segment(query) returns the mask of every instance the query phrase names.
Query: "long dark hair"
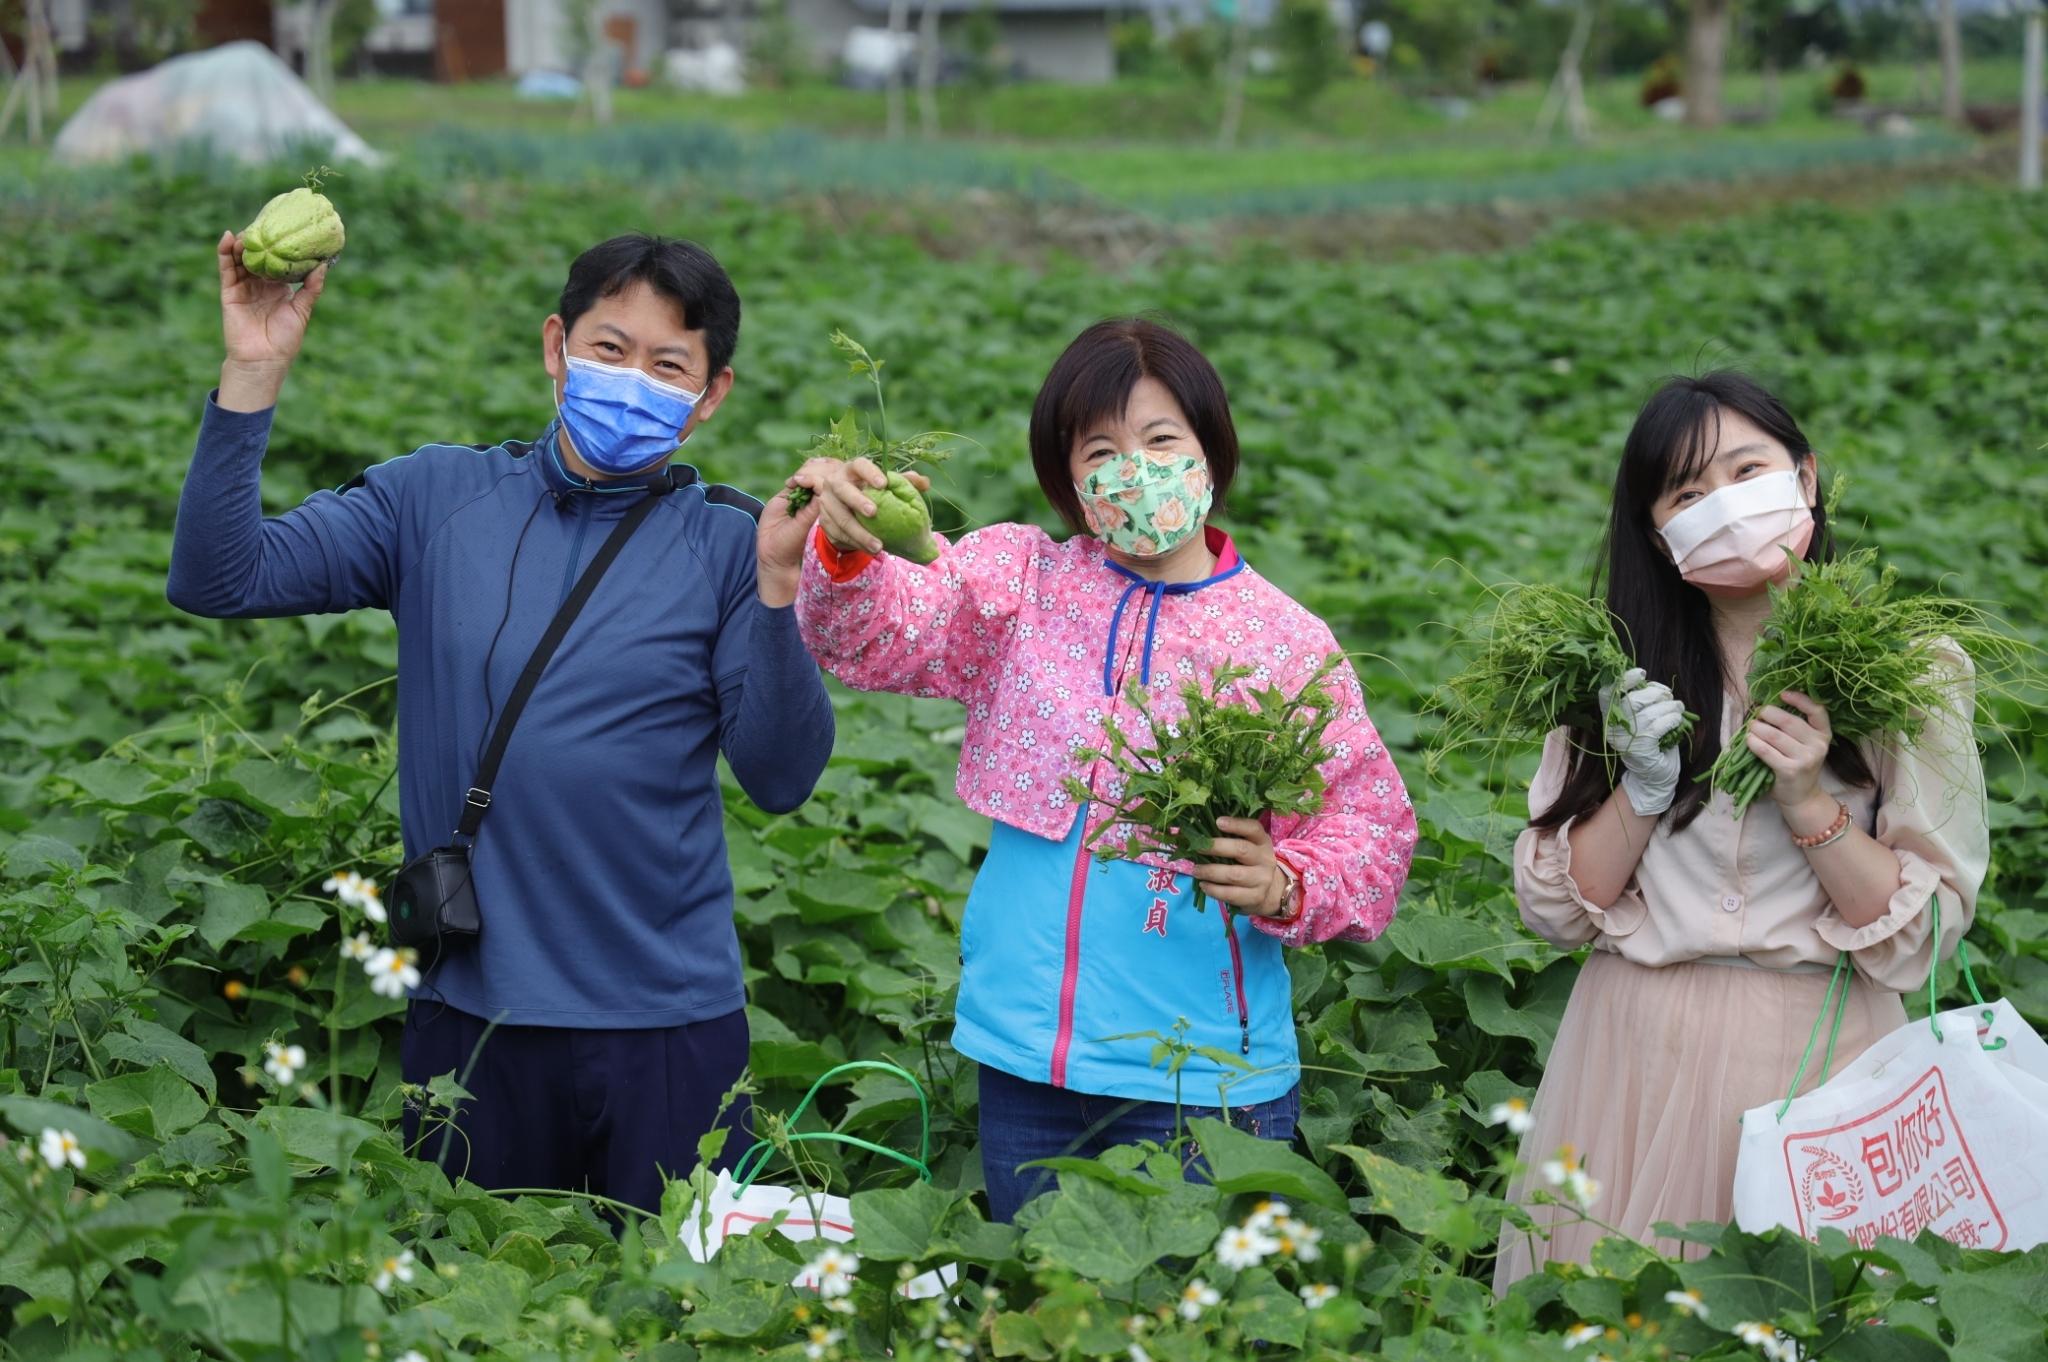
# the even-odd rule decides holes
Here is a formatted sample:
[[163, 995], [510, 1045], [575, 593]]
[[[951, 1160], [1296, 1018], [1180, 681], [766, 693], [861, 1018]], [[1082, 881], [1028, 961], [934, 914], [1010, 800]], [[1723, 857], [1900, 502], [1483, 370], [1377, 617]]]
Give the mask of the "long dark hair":
[[[1724, 370], [1667, 379], [1643, 406], [1627, 439], [1617, 475], [1602, 564], [1594, 573], [1593, 593], [1604, 592], [1624, 648], [1652, 679], [1664, 681], [1699, 719], [1682, 749], [1678, 793], [1667, 815], [1674, 830], [1686, 827], [1702, 811], [1710, 791], [1695, 778], [1710, 766], [1720, 751], [1725, 665], [1706, 594], [1684, 580], [1655, 537], [1650, 509], [1667, 491], [1694, 478], [1717, 449], [1721, 413], [1737, 412], [1787, 448], [1801, 472], [1816, 456], [1794, 418], [1774, 395], [1745, 374]], [[1553, 828], [1591, 813], [1612, 794], [1613, 780], [1601, 732], [1575, 730], [1567, 777], [1556, 801], [1530, 819], [1537, 828]], [[1828, 767], [1847, 784], [1868, 786], [1874, 779], [1867, 761], [1853, 745], [1837, 740], [1828, 755]], [[1832, 559], [1834, 548], [1822, 496], [1814, 507], [1815, 531], [1804, 558], [1816, 562]]]

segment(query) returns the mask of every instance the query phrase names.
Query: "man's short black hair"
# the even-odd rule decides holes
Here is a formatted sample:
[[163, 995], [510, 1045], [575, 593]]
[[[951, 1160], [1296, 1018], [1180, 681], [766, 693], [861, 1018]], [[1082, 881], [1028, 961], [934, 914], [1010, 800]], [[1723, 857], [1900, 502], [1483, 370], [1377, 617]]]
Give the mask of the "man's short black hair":
[[740, 297], [725, 270], [707, 250], [693, 242], [629, 232], [583, 251], [572, 265], [557, 307], [566, 331], [602, 297], [612, 297], [633, 283], [643, 282], [676, 304], [682, 313], [686, 329], [705, 333], [709, 364], [706, 380], [713, 378], [729, 364], [737, 345], [741, 311]]

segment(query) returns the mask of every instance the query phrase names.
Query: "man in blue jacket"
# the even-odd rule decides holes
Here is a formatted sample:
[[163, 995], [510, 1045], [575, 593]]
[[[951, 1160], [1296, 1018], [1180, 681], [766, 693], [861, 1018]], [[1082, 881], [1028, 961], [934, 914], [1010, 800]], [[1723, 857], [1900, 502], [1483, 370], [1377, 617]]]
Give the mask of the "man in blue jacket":
[[276, 403], [328, 274], [324, 265], [297, 289], [248, 274], [232, 232], [217, 244], [226, 353], [219, 389], [209, 397], [179, 508], [166, 595], [179, 608], [210, 617], [259, 617], [380, 607], [398, 621], [399, 787], [406, 856], [449, 843], [498, 710], [566, 594], [630, 504], [660, 494], [548, 664], [510, 740], [471, 859], [483, 929], [430, 959], [405, 1021], [401, 1068], [413, 1084], [471, 1065], [459, 1138], [429, 1141], [451, 1170], [486, 1186], [584, 1189], [653, 1211], [666, 1175], [683, 1175], [747, 1060], [748, 1032], [716, 763], [721, 751], [747, 795], [768, 811], [791, 811], [808, 798], [833, 746], [831, 704], [793, 621], [794, 572], [816, 506], [796, 517], [669, 464], [678, 445], [715, 414], [731, 390], [741, 303], [725, 271], [700, 246], [633, 234], [580, 255], [539, 340], [558, 415], [531, 443], [429, 444], [266, 520], [258, 476]]

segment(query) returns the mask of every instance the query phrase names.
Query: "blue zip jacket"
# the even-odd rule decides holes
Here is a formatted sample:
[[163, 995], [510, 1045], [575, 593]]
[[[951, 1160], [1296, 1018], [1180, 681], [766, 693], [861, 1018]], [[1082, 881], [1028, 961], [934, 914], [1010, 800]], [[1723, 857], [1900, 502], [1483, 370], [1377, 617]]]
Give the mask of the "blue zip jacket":
[[[802, 646], [792, 610], [763, 607], [756, 593], [756, 500], [676, 469], [678, 483], [617, 558], [549, 664], [516, 727], [471, 857], [483, 931], [433, 962], [419, 995], [510, 1024], [612, 1029], [669, 1027], [729, 1014], [745, 1002], [716, 761], [722, 751], [744, 791], [765, 810], [787, 812], [807, 799], [833, 747], [833, 715], [817, 666]], [[449, 842], [495, 715], [559, 605], [628, 505], [648, 494], [645, 481], [587, 484], [563, 467], [552, 422], [534, 444], [432, 445], [372, 467], [338, 491], [321, 491], [279, 518], [263, 517], [258, 480], [273, 413], [229, 413], [209, 398], [179, 509], [166, 595], [178, 608], [209, 617], [263, 617], [381, 607], [398, 623], [399, 782], [406, 857]]]
[[[1086, 817], [1076, 817], [1071, 832], [1060, 842], [994, 821], [989, 851], [970, 892], [962, 925], [962, 979], [953, 1045], [960, 1053], [1018, 1076], [1084, 1093], [1199, 1106], [1222, 1106], [1219, 1081], [1230, 1080], [1226, 1104], [1236, 1107], [1280, 1098], [1299, 1082], [1299, 1058], [1284, 945], [1212, 901], [1196, 912], [1191, 877], [1131, 861], [1098, 862], [1082, 844]], [[1198, 1055], [1176, 1076], [1155, 1060], [1151, 1033], [1165, 1040], [1180, 1017], [1189, 1022], [1183, 1043], [1239, 1059], [1244, 1071]]]

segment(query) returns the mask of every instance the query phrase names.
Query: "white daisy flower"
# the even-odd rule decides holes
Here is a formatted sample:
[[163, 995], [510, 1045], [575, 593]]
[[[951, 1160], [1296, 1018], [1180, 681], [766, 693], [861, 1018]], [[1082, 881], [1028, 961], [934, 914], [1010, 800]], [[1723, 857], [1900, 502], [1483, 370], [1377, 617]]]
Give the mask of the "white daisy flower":
[[415, 1257], [410, 1250], [402, 1250], [398, 1254], [384, 1258], [381, 1262], [372, 1283], [376, 1290], [383, 1294], [390, 1294], [395, 1284], [413, 1281]]
[[344, 871], [328, 878], [322, 885], [324, 891], [334, 895], [344, 904], [361, 910], [374, 922], [383, 923], [388, 919], [382, 903], [380, 890], [375, 882], [353, 871]]
[[385, 948], [379, 950], [365, 962], [365, 970], [370, 978], [372, 991], [380, 995], [396, 999], [405, 997], [407, 993], [421, 983], [421, 975], [415, 964], [416, 952], [409, 948], [394, 949]]
[[341, 951], [345, 959], [366, 963], [378, 949], [367, 934], [358, 933], [342, 941]]
[[1193, 1321], [1199, 1319], [1204, 1312], [1220, 1303], [1220, 1293], [1199, 1277], [1188, 1282], [1182, 1291], [1178, 1309], [1184, 1320]]
[[1664, 1301], [1686, 1315], [1706, 1319], [1709, 1313], [1700, 1292], [1688, 1289], [1667, 1292], [1663, 1297]]
[[1756, 1347], [1772, 1362], [1800, 1362], [1801, 1355], [1797, 1342], [1770, 1325], [1757, 1322], [1745, 1321], [1735, 1325], [1735, 1334], [1746, 1344]]
[[1333, 1285], [1325, 1283], [1312, 1283], [1299, 1288], [1298, 1294], [1308, 1309], [1316, 1309], [1334, 1299], [1338, 1293], [1338, 1288]]
[[394, 1362], [428, 1362], [426, 1356], [417, 1350], [409, 1349], [396, 1358]]
[[1581, 1345], [1602, 1338], [1606, 1330], [1602, 1326], [1595, 1324], [1581, 1323], [1565, 1333], [1562, 1340], [1566, 1349], [1573, 1349]]
[[1529, 1105], [1523, 1098], [1514, 1097], [1495, 1104], [1488, 1113], [1488, 1125], [1505, 1125], [1509, 1132], [1518, 1135], [1526, 1133], [1534, 1123]]
[[805, 1355], [814, 1362], [824, 1357], [828, 1351], [843, 1339], [843, 1331], [820, 1325], [811, 1326], [804, 1347]]
[[1561, 1148], [1556, 1156], [1540, 1165], [1539, 1171], [1550, 1187], [1563, 1189], [1567, 1198], [1582, 1208], [1590, 1207], [1600, 1193], [1600, 1184], [1587, 1173], [1574, 1148], [1569, 1144]]
[[805, 1275], [816, 1279], [818, 1293], [828, 1300], [844, 1297], [851, 1293], [861, 1261], [856, 1254], [837, 1247], [828, 1247], [805, 1268]]
[[1302, 1263], [1313, 1263], [1321, 1257], [1320, 1242], [1323, 1233], [1313, 1226], [1284, 1214], [1274, 1221], [1271, 1232], [1278, 1242], [1282, 1252]]
[[266, 1072], [282, 1087], [287, 1087], [293, 1082], [298, 1072], [306, 1067], [307, 1059], [306, 1052], [298, 1045], [284, 1045], [270, 1041], [266, 1046], [267, 1058], [264, 1067]]
[[1240, 1270], [1255, 1266], [1280, 1249], [1278, 1243], [1262, 1231], [1249, 1224], [1225, 1229], [1216, 1242], [1214, 1251], [1220, 1265], [1233, 1270]]
[[1257, 1202], [1245, 1222], [1246, 1226], [1262, 1233], [1269, 1232], [1278, 1222], [1291, 1217], [1291, 1208], [1283, 1201], [1274, 1199]]
[[46, 1127], [41, 1133], [39, 1143], [40, 1154], [46, 1164], [53, 1170], [61, 1170], [67, 1163], [74, 1168], [83, 1169], [87, 1162], [81, 1145], [72, 1131]]

